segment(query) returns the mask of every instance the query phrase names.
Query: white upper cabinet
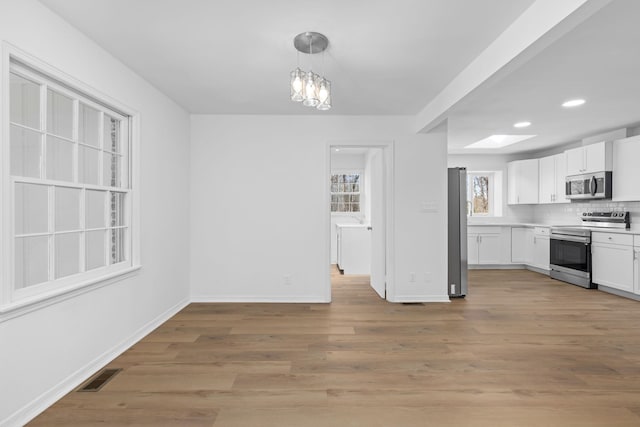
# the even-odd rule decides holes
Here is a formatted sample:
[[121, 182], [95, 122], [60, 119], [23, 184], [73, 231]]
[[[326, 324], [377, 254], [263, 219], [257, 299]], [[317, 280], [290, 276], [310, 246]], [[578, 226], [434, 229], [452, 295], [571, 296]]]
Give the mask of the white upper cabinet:
[[566, 161], [566, 171], [567, 175], [577, 175], [582, 174], [585, 168], [584, 163], [584, 147], [580, 147], [565, 151]]
[[639, 201], [640, 199], [640, 169], [639, 165], [640, 155], [640, 135], [615, 141], [613, 142], [613, 171], [612, 175], [613, 189], [612, 199], [615, 201]]
[[537, 204], [539, 193], [539, 163], [538, 159], [517, 160], [508, 163], [508, 204]]
[[564, 153], [546, 157], [539, 159], [539, 203], [568, 203], [565, 193], [566, 163], [566, 157]]
[[608, 171], [612, 170], [612, 143], [603, 141], [598, 143], [567, 150], [565, 151], [566, 159], [566, 175], [577, 175], [597, 172]]

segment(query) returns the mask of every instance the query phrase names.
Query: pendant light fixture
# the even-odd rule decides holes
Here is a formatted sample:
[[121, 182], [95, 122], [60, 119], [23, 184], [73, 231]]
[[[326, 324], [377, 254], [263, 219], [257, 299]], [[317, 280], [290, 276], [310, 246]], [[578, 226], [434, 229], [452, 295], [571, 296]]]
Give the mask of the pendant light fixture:
[[298, 52], [298, 67], [290, 73], [290, 94], [292, 101], [299, 102], [306, 106], [315, 107], [320, 110], [329, 110], [331, 107], [331, 83], [326, 78], [315, 73], [311, 68], [306, 72], [300, 69], [299, 62], [299, 52], [312, 55], [324, 52], [329, 44], [327, 37], [322, 34], [315, 32], [305, 32], [297, 35], [294, 39], [294, 46]]

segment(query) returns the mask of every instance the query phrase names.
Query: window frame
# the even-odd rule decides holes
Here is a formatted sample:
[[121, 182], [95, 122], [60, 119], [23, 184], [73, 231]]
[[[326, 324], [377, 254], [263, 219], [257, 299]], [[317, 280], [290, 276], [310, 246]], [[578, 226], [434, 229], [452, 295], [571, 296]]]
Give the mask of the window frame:
[[[467, 203], [471, 204], [467, 217], [492, 217], [496, 216], [495, 197], [496, 171], [467, 171]], [[488, 213], [477, 213], [473, 212], [473, 190], [471, 184], [473, 177], [487, 176], [488, 180]]]
[[[0, 130], [0, 150], [2, 157], [0, 164], [0, 235], [2, 239], [0, 251], [0, 320], [20, 314], [15, 312], [32, 306], [53, 303], [74, 292], [85, 292], [95, 286], [100, 286], [140, 268], [139, 198], [137, 188], [139, 180], [139, 113], [115, 100], [6, 42], [2, 42], [2, 65], [1, 86], [2, 100]], [[54, 209], [50, 195], [59, 187], [80, 189], [79, 209], [81, 221], [85, 193], [89, 190], [105, 191], [105, 204], [110, 203], [110, 193], [127, 193], [124, 213], [129, 231], [124, 243], [125, 261], [104, 266], [19, 289], [15, 289], [15, 209], [14, 205], [16, 182], [46, 185], [49, 196], [48, 207]], [[11, 144], [10, 97], [10, 77], [12, 73], [40, 84], [40, 136], [46, 145], [47, 131], [42, 125], [44, 120], [45, 100], [42, 96], [49, 89], [73, 99], [74, 143], [73, 181], [50, 180], [45, 174], [41, 178], [15, 177], [11, 175], [10, 148]], [[127, 152], [122, 152], [129, 162], [121, 162], [121, 167], [127, 169], [128, 185], [119, 187], [104, 185], [85, 184], [81, 182], [77, 156], [81, 145], [76, 131], [79, 114], [80, 102], [103, 113], [99, 117], [110, 116], [121, 121], [121, 135], [125, 132], [128, 140]], [[88, 228], [82, 223], [79, 238], [79, 257], [86, 259], [85, 245]], [[113, 151], [101, 145], [99, 157], [99, 182], [103, 180], [104, 153]], [[108, 220], [104, 228], [107, 244], [113, 228]], [[50, 227], [44, 235], [52, 239], [59, 233]], [[49, 243], [49, 262], [51, 262], [51, 243]], [[53, 212], [48, 213], [48, 222], [53, 216]], [[80, 261], [80, 268], [84, 265], [84, 261]], [[110, 255], [105, 252], [105, 259]]]
[[[330, 183], [329, 202], [330, 206], [329, 206], [331, 215], [355, 216], [359, 217], [363, 216], [364, 192], [364, 169], [339, 168], [333, 168], [330, 172], [330, 180], [333, 175], [359, 175], [359, 190], [357, 193], [353, 192], [348, 193], [344, 192], [337, 192], [335, 193], [331, 191], [331, 181]], [[359, 197], [359, 211], [355, 212], [349, 211], [331, 211], [331, 200], [333, 195], [339, 195], [341, 194], [357, 194]]]

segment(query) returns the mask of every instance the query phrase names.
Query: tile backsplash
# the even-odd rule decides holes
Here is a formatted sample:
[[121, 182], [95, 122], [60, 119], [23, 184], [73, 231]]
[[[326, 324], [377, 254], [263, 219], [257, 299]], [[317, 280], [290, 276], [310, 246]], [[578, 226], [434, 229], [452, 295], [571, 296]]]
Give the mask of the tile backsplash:
[[592, 202], [577, 202], [565, 204], [551, 204], [533, 205], [533, 222], [540, 223], [558, 225], [567, 225], [580, 224], [579, 215], [585, 212], [594, 211], [630, 211], [630, 215], [632, 228], [640, 228], [640, 202], [590, 201]]

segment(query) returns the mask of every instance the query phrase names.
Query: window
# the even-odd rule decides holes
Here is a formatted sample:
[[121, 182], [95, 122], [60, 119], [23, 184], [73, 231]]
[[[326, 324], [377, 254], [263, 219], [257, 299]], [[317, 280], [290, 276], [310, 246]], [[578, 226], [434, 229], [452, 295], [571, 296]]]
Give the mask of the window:
[[343, 174], [331, 174], [331, 212], [349, 212], [360, 213], [360, 199], [361, 177], [361, 173], [347, 173]]
[[59, 81], [12, 61], [9, 76], [9, 89], [8, 140], [9, 170], [1, 177], [9, 183], [8, 210], [2, 213], [11, 219], [7, 235], [11, 237], [7, 250], [10, 258], [3, 263], [9, 268], [7, 295], [2, 295], [1, 306], [23, 299], [53, 294], [57, 290], [68, 289], [101, 280], [132, 268], [132, 191], [129, 180], [131, 165], [129, 128], [130, 118], [100, 101], [72, 89]]
[[502, 178], [502, 171], [488, 171], [486, 172], [468, 172], [467, 177], [467, 212], [469, 216], [502, 216]]

